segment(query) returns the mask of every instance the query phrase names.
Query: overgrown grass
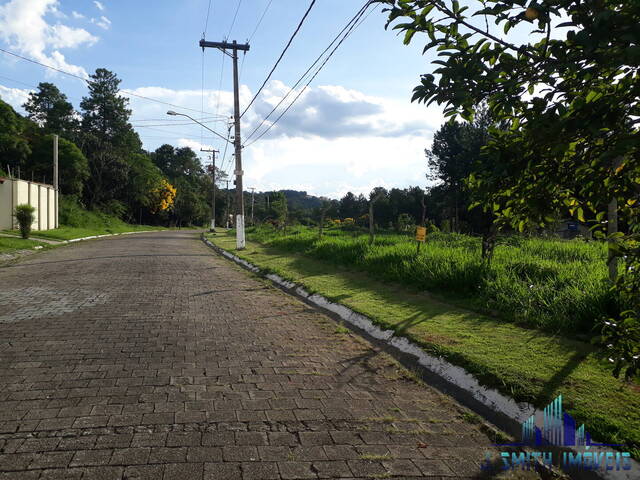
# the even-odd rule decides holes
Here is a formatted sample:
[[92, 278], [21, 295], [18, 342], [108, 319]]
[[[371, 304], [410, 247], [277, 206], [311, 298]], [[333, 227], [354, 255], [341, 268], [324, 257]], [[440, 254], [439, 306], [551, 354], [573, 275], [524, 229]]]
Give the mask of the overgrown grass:
[[36, 246], [44, 246], [47, 244], [30, 239], [27, 240], [20, 238], [0, 237], [0, 253], [6, 253], [17, 250], [30, 249]]
[[[594, 438], [604, 442], [625, 444], [635, 458], [640, 458], [640, 384], [624, 384], [613, 377], [609, 365], [589, 343], [529, 329], [492, 317], [485, 316], [438, 300], [432, 295], [399, 285], [380, 282], [375, 278], [380, 276], [338, 267], [330, 262], [293, 253], [283, 254], [284, 249], [249, 241], [245, 250], [235, 251], [235, 242], [232, 234], [211, 236], [213, 242], [260, 267], [306, 287], [367, 316], [380, 325], [410, 339], [432, 354], [441, 356], [469, 371], [483, 384], [497, 389], [519, 401], [527, 401], [541, 408], [558, 395], [563, 394], [565, 407], [579, 422], [583, 422]], [[542, 254], [554, 258], [577, 257], [571, 252], [562, 252], [562, 247], [545, 249], [533, 241], [532, 248], [543, 248]], [[453, 236], [452, 241], [464, 244], [473, 240]], [[285, 238], [281, 242], [305, 242], [303, 238]], [[589, 251], [579, 254], [591, 259]], [[262, 234], [252, 233], [253, 238]]]
[[479, 238], [458, 234], [431, 234], [419, 253], [416, 253], [416, 244], [409, 236], [393, 234], [379, 235], [371, 246], [368, 237], [338, 230], [329, 230], [323, 238], [319, 239], [315, 230], [299, 227], [285, 235], [270, 228], [264, 227], [247, 230], [249, 239], [282, 251], [300, 253], [312, 258], [363, 271], [379, 280], [403, 284], [415, 289], [441, 293], [474, 309], [499, 315], [504, 319], [548, 331], [582, 336], [591, 334], [596, 320], [615, 313], [618, 307], [608, 289], [605, 246], [600, 242], [577, 240], [570, 241], [512, 236], [502, 239], [489, 266], [482, 262], [480, 253], [481, 243]]

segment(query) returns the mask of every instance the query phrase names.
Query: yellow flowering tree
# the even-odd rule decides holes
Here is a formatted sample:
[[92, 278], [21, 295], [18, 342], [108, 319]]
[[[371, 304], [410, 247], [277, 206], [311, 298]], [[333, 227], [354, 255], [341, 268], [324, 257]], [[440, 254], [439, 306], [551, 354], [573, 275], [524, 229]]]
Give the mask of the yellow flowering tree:
[[175, 187], [165, 179], [161, 179], [157, 186], [151, 191], [151, 207], [150, 209], [152, 213], [156, 213], [170, 210], [173, 207], [177, 191], [176, 187]]

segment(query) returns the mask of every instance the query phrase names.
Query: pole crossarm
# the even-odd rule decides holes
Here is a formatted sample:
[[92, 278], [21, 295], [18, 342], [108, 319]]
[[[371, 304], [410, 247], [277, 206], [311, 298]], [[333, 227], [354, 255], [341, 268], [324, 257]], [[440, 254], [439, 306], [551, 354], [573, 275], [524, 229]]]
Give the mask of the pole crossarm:
[[207, 48], [218, 48], [223, 50], [228, 49], [232, 50], [249, 51], [250, 47], [249, 44], [240, 44], [228, 42], [213, 42], [202, 39], [199, 44], [202, 49]]

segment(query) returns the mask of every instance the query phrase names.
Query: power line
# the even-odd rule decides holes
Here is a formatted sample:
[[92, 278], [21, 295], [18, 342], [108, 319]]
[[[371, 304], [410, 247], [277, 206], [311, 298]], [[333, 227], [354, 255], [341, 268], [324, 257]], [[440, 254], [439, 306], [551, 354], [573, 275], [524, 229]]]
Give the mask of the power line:
[[[7, 54], [26, 61], [58, 72], [63, 74], [83, 81], [89, 84], [89, 80], [79, 75], [74, 74], [40, 62], [4, 49], [0, 48], [1, 51]], [[212, 114], [209, 112], [200, 112], [200, 110], [190, 108], [166, 102], [138, 94], [126, 89], [119, 90], [126, 95], [132, 96], [165, 105], [184, 110], [192, 111], [200, 113], [206, 113], [210, 115]]]
[[[170, 124], [178, 124], [175, 122], [183, 122], [185, 121], [180, 119], [162, 118], [143, 118], [131, 117], [130, 120], [132, 122], [145, 122], [149, 121], [160, 122], [166, 122]], [[228, 118], [222, 114], [218, 116], [213, 116], [203, 117], [204, 123], [212, 123], [221, 121]]]
[[242, 3], [242, 0], [239, 0], [237, 6], [231, 25], [229, 31], [227, 35], [227, 38], [229, 38], [235, 24], [238, 13], [239, 10]]
[[275, 70], [293, 41], [316, 2], [316, 0], [312, 0], [304, 15], [286, 45], [282, 52], [269, 73], [264, 81], [261, 86], [251, 100], [240, 116], [241, 119], [247, 111], [258, 97]]
[[210, 0], [209, 0], [208, 5], [206, 17], [205, 24], [203, 32], [203, 39], [204, 37], [205, 39], [208, 26], [209, 16], [211, 8], [212, 1]]
[[260, 18], [257, 24], [249, 38], [247, 42], [249, 45], [251, 41], [261, 24], [265, 16], [271, 5], [273, 0], [269, 0], [269, 1]]
[[[186, 126], [190, 125], [195, 127], [194, 123], [193, 122], [190, 122], [186, 123], [168, 123], [160, 124], [132, 125], [132, 127], [137, 128], [141, 128], [156, 127], [161, 126], [159, 127], [169, 126], [173, 127], [174, 126]], [[215, 121], [205, 122], [202, 123], [215, 123], [224, 122], [224, 120], [213, 120]]]
[[[372, 2], [368, 0], [349, 21], [345, 26], [334, 38], [329, 45], [325, 48], [311, 65], [300, 77], [293, 86], [272, 109], [252, 132], [246, 138], [247, 142], [271, 116], [280, 106], [295, 90], [302, 82], [309, 73], [314, 67], [339, 39], [345, 31], [349, 30], [336, 47], [330, 54], [314, 75], [311, 80], [316, 77], [315, 76], [324, 65], [328, 59], [349, 34]], [[292, 104], [298, 99], [301, 94], [300, 92], [290, 106], [285, 111], [289, 109]], [[259, 138], [271, 128], [270, 126]], [[307, 84], [302, 90], [306, 89]], [[281, 118], [282, 114], [276, 121]], [[271, 126], [276, 123], [274, 121]], [[255, 142], [250, 142], [250, 144]]]

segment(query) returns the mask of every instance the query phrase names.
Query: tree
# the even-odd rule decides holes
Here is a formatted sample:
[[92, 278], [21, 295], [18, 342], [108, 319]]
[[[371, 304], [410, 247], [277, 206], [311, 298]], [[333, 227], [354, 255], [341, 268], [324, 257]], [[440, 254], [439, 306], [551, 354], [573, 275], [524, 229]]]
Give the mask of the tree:
[[128, 121], [131, 112], [128, 108], [128, 99], [119, 95], [119, 85], [121, 81], [114, 73], [100, 67], [90, 76], [91, 80], [88, 82], [89, 96], [83, 98], [80, 104], [82, 111], [82, 131], [93, 134], [102, 142], [106, 142], [116, 145], [124, 143], [125, 134], [132, 129]]
[[107, 205], [114, 200], [120, 201], [126, 197], [125, 187], [128, 183], [129, 165], [127, 157], [142, 152], [140, 139], [134, 131], [128, 121], [131, 112], [127, 107], [129, 100], [119, 95], [119, 87], [120, 81], [114, 73], [100, 68], [89, 78], [89, 96], [84, 97], [80, 105], [82, 112], [82, 123], [81, 148], [88, 160], [91, 174], [88, 179], [85, 197], [89, 206]]
[[[610, 251], [609, 262], [615, 264], [617, 258], [625, 257], [625, 269], [612, 268], [612, 272], [620, 274], [615, 286], [624, 309], [617, 320], [608, 322], [630, 332], [640, 330], [640, 298], [628, 294], [623, 286], [636, 281], [640, 271], [632, 267], [639, 261], [640, 251], [635, 242], [640, 235], [640, 136], [638, 130], [640, 119], [640, 28], [640, 2], [540, 0], [527, 6], [529, 0], [491, 1], [476, 0], [461, 6], [458, 0], [448, 4], [442, 0], [384, 0], [390, 7], [389, 22], [404, 19], [394, 27], [405, 32], [404, 42], [409, 43], [417, 32], [425, 32], [429, 39], [424, 52], [438, 52], [433, 73], [423, 75], [412, 96], [415, 101], [445, 105], [445, 115], [472, 119], [475, 105], [486, 101], [492, 114], [509, 128], [493, 132], [486, 152], [511, 172], [518, 172], [506, 181], [495, 177], [492, 169], [473, 176], [469, 185], [482, 194], [481, 207], [495, 215], [498, 225], [510, 225], [521, 230], [553, 221], [555, 212], [566, 210], [580, 220], [593, 222], [595, 228], [607, 237]], [[617, 375], [624, 369], [627, 376], [635, 375], [640, 369], [640, 341], [626, 341], [634, 337], [609, 335], [604, 329], [604, 340], [611, 345], [610, 353]], [[618, 212], [628, 227], [625, 232], [606, 231], [604, 220], [609, 215], [609, 226], [615, 225]], [[524, 42], [508, 35], [514, 27], [529, 35]]]
[[374, 204], [386, 196], [387, 192], [384, 188], [380, 187], [375, 187], [372, 191], [369, 196], [369, 210], [368, 214], [369, 226], [369, 243], [372, 244], [375, 238], [374, 209]]
[[270, 204], [273, 216], [279, 228], [285, 228], [288, 214], [288, 208], [287, 199], [283, 192], [275, 192], [271, 194], [270, 200]]
[[79, 123], [74, 110], [72, 104], [67, 101], [67, 98], [54, 84], [46, 82], [40, 82], [36, 92], [30, 92], [27, 101], [23, 104], [23, 108], [27, 111], [29, 119], [33, 121], [43, 129], [45, 133], [53, 133], [70, 139], [77, 128]]
[[[14, 170], [24, 163], [31, 151], [29, 144], [23, 134], [24, 128], [24, 124], [23, 120], [13, 109], [10, 105], [0, 100], [0, 166]], [[15, 171], [11, 172], [15, 174]]]
[[[79, 148], [72, 142], [63, 138], [59, 138], [58, 145], [59, 179], [59, 186], [61, 194], [82, 196], [84, 184], [89, 176], [88, 161]], [[52, 178], [53, 164], [53, 135], [49, 134], [35, 138], [32, 148], [32, 152], [29, 158], [28, 168], [25, 172], [30, 172], [36, 179], [47, 178]]]

